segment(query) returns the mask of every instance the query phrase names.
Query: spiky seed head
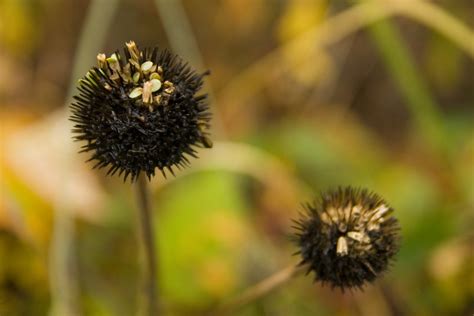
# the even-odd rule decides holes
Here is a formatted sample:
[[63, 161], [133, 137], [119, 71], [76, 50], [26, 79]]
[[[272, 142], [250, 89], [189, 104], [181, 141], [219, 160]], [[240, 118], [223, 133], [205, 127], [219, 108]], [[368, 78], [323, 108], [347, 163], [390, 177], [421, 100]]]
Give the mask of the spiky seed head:
[[372, 282], [381, 274], [386, 271], [398, 250], [400, 242], [398, 221], [392, 216], [393, 209], [378, 195], [365, 189], [354, 189], [349, 186], [321, 194], [321, 198], [313, 203], [306, 205], [306, 211], [301, 218], [295, 221], [297, 231], [294, 239], [299, 247], [298, 253], [301, 257], [300, 265], [307, 265], [308, 273], [314, 272], [316, 281], [320, 281], [342, 289], [361, 288], [367, 282]]
[[78, 86], [79, 94], [74, 97], [75, 101], [71, 106], [72, 114], [70, 118], [75, 124], [73, 131], [77, 140], [86, 142], [81, 151], [92, 152], [91, 160], [96, 161], [95, 168], [109, 167], [108, 174], [120, 173], [126, 179], [129, 175], [132, 180], [136, 179], [140, 172], [144, 172], [149, 178], [154, 175], [157, 167], [165, 176], [165, 169], [173, 174], [173, 167], [183, 167], [189, 163], [187, 156], [197, 157], [195, 147], [210, 147], [212, 143], [209, 138], [208, 130], [211, 116], [209, 112], [206, 95], [198, 93], [203, 83], [203, 77], [209, 73], [198, 74], [177, 56], [167, 51], [161, 51], [157, 48], [140, 50], [133, 41], [126, 43], [123, 56], [117, 51], [108, 57], [104, 54], [97, 55], [97, 66], [89, 70], [85, 77], [80, 80]]

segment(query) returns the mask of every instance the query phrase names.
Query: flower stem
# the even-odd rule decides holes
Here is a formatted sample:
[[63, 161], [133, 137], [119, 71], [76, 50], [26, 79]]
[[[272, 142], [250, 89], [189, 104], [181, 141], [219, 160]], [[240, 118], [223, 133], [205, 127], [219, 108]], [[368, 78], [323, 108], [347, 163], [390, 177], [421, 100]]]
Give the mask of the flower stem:
[[158, 301], [156, 281], [157, 277], [157, 267], [154, 238], [153, 223], [151, 209], [151, 205], [147, 181], [146, 177], [142, 174], [138, 178], [138, 193], [139, 219], [139, 225], [140, 237], [142, 244], [142, 251], [145, 264], [144, 278], [145, 306], [145, 315], [154, 316], [158, 315]]
[[285, 283], [305, 270], [305, 266], [293, 264], [271, 275], [258, 283], [246, 289], [242, 293], [219, 306], [216, 310], [208, 315], [229, 315], [242, 307], [263, 297], [272, 291]]

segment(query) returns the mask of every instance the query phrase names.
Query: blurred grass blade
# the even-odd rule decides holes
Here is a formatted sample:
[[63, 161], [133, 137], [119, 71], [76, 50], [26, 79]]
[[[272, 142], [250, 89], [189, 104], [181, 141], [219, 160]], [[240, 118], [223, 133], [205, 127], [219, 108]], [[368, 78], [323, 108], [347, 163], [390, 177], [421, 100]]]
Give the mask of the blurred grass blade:
[[[80, 315], [80, 309], [78, 305], [79, 286], [76, 279], [74, 234], [75, 235], [73, 218], [71, 213], [70, 192], [74, 189], [70, 183], [71, 165], [70, 155], [65, 155], [65, 159], [57, 166], [61, 171], [64, 187], [54, 206], [54, 225], [49, 254], [51, 299], [50, 316], [61, 316], [65, 315], [72, 316]], [[65, 107], [69, 106], [76, 89], [76, 80], [84, 75], [88, 68], [92, 63], [106, 36], [108, 29], [115, 14], [118, 4], [118, 0], [93, 0], [90, 4], [81, 32], [73, 64], [68, 93], [65, 102]], [[70, 138], [69, 134], [59, 136]], [[68, 150], [72, 150], [72, 145]]]
[[461, 20], [457, 19], [441, 8], [434, 4], [428, 1], [418, 1], [406, 0], [400, 2], [399, 9], [401, 14], [427, 26], [437, 31], [445, 36], [458, 46], [474, 59], [474, 31], [467, 26], [463, 24]]
[[408, 108], [413, 116], [415, 124], [419, 131], [430, 143], [438, 148], [444, 146], [444, 138], [442, 118], [437, 106], [417, 68], [401, 36], [395, 26], [389, 21], [385, 20], [372, 25], [369, 30], [380, 52], [382, 58], [387, 68], [401, 92], [406, 99]]
[[[186, 14], [181, 0], [155, 0], [154, 2], [160, 17], [169, 42], [174, 52], [178, 54], [197, 68], [204, 71], [206, 68], [198, 43], [194, 35], [191, 24]], [[214, 134], [224, 136], [224, 128], [216, 104], [216, 99], [211, 85], [207, 83], [207, 88], [210, 101], [211, 110], [214, 115], [214, 121], [212, 129]]]

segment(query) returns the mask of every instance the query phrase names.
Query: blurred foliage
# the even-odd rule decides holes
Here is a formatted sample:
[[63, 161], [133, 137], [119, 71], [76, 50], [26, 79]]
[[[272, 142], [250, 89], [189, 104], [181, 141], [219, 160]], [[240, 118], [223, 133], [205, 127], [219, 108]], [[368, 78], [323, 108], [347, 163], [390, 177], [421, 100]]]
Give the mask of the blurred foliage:
[[41, 9], [38, 2], [33, 0], [27, 1], [16, 1], [2, 0], [0, 4], [1, 19], [0, 26], [0, 41], [8, 51], [16, 55], [22, 56], [32, 54], [40, 38], [39, 33], [41, 29], [36, 27]]
[[[159, 284], [167, 315], [197, 315], [294, 261], [290, 222], [301, 209], [301, 200], [329, 187], [348, 184], [371, 188], [386, 198], [395, 209], [402, 226], [403, 243], [397, 262], [385, 277], [363, 292], [343, 293], [312, 283], [309, 277], [300, 277], [236, 313], [242, 315], [471, 315], [474, 311], [474, 103], [474, 61], [466, 47], [432, 29], [404, 17], [389, 18], [362, 30], [356, 27], [340, 40], [299, 40], [312, 33], [330, 37], [333, 30], [318, 33], [332, 17], [360, 18], [352, 8], [371, 1], [271, 0], [175, 1], [183, 6], [206, 66], [213, 71], [206, 88], [214, 94], [215, 147], [175, 179], [152, 180], [157, 246], [159, 254]], [[0, 0], [0, 149], [0, 315], [47, 315], [56, 299], [51, 281], [57, 269], [51, 259], [51, 244], [55, 239], [54, 212], [66, 204], [71, 210], [76, 230], [71, 249], [76, 255], [77, 275], [70, 276], [79, 284], [78, 302], [80, 315], [134, 315], [140, 295], [140, 261], [135, 228], [135, 197], [130, 185], [89, 170], [85, 157], [72, 151], [64, 104], [78, 43], [90, 1]], [[160, 21], [154, 0], [121, 0], [111, 25], [98, 25], [108, 29], [105, 43], [93, 43], [109, 53], [132, 38], [142, 45], [172, 46], [167, 30]], [[432, 2], [472, 30], [474, 6], [471, 0]], [[340, 19], [334, 30], [338, 39], [349, 20]], [[391, 0], [373, 2], [390, 9]]]

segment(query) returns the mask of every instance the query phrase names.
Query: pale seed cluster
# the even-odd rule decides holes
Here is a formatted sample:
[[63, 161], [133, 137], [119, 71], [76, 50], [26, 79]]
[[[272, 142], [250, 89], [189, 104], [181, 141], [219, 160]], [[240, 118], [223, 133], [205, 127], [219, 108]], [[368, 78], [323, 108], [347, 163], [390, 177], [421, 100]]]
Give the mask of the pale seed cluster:
[[204, 78], [210, 72], [197, 73], [178, 56], [166, 50], [161, 50], [157, 47], [141, 49], [132, 40], [125, 45], [123, 55], [116, 51], [108, 57], [102, 53], [97, 55], [97, 66], [90, 69], [86, 76], [80, 80], [77, 88], [79, 93], [73, 97], [75, 101], [71, 104], [71, 119], [74, 123], [75, 140], [84, 141], [82, 152], [92, 152], [90, 160], [96, 161], [94, 168], [108, 168], [108, 174], [112, 175], [116, 172], [126, 180], [130, 176], [133, 182], [143, 171], [150, 179], [158, 168], [166, 177], [165, 170], [174, 175], [173, 167], [180, 169], [189, 164], [188, 157], [197, 157], [196, 147], [212, 148], [212, 142], [209, 138], [209, 132], [211, 116], [206, 94], [200, 94]]
[[371, 232], [376, 232], [380, 230], [380, 226], [393, 211], [387, 205], [382, 204], [373, 209], [364, 209], [364, 205], [349, 205], [337, 208], [331, 207], [319, 214], [321, 221], [327, 225], [323, 227], [323, 231], [326, 232], [331, 229], [333, 224], [337, 227], [339, 235], [336, 246], [336, 253], [341, 256], [349, 255], [350, 253], [354, 252], [358, 255], [369, 252], [372, 247], [371, 240], [369, 236]]
[[[138, 48], [134, 41], [126, 42], [126, 48], [130, 56], [126, 64], [122, 66], [120, 54], [113, 53], [108, 59], [103, 53], [97, 55], [98, 68], [105, 73], [112, 81], [118, 84], [125, 84], [128, 88], [127, 94], [129, 98], [134, 99], [137, 106], [143, 106], [147, 107], [151, 113], [158, 106], [166, 106], [175, 89], [173, 82], [167, 80], [163, 80], [163, 68], [149, 60], [139, 63], [143, 58], [143, 54]], [[112, 87], [107, 83], [103, 84], [107, 90], [111, 91]]]
[[300, 219], [296, 221], [296, 241], [300, 249], [298, 253], [302, 256], [301, 265], [308, 265], [308, 271], [315, 272], [315, 280], [329, 283], [334, 287], [346, 288], [361, 287], [364, 283], [373, 281], [388, 268], [391, 261], [399, 248], [399, 229], [398, 222], [392, 215], [393, 209], [380, 197], [376, 194], [363, 189], [357, 189], [346, 187], [321, 194], [321, 199], [307, 205], [307, 213]]

